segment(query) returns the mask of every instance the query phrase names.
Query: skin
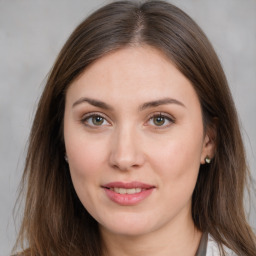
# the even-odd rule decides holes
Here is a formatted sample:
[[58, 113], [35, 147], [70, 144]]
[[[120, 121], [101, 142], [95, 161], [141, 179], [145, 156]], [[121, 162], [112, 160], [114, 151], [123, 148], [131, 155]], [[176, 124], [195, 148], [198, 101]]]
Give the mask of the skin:
[[[98, 221], [103, 239], [109, 255], [195, 255], [202, 233], [195, 228], [191, 215], [191, 198], [196, 182], [200, 165], [205, 163], [205, 156], [213, 157], [214, 144], [203, 128], [201, 108], [197, 95], [190, 81], [158, 50], [145, 45], [126, 48], [113, 52], [101, 58], [88, 67], [71, 85], [67, 91], [64, 120], [64, 136], [67, 155], [72, 179], [77, 195], [88, 212]], [[138, 204], [122, 206], [110, 200], [101, 185], [116, 181], [128, 182], [137, 181], [155, 186], [152, 193]], [[167, 98], [173, 101], [155, 106], [146, 103]], [[91, 99], [103, 102], [108, 105], [109, 109], [105, 109], [105, 105], [93, 106], [94, 102], [87, 102], [82, 98]], [[91, 112], [102, 117], [89, 117]]]

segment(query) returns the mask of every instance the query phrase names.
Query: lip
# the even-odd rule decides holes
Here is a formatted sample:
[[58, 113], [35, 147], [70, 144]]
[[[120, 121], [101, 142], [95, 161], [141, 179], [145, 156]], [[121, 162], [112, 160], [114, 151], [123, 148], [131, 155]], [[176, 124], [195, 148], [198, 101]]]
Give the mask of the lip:
[[[102, 186], [106, 194], [110, 200], [120, 205], [125, 206], [137, 205], [138, 204], [142, 201], [146, 199], [153, 191], [156, 187], [152, 185], [135, 181], [136, 182], [128, 182], [130, 183], [122, 182], [114, 182], [108, 183]], [[142, 190], [140, 192], [132, 194], [121, 194], [114, 191], [113, 188], [122, 188], [126, 189], [139, 188]]]

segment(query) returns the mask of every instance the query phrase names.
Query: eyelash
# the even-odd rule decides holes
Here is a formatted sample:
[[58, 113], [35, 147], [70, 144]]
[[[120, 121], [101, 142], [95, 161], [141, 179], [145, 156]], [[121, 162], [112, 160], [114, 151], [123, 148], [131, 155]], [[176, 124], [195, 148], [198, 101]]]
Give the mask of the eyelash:
[[154, 120], [154, 118], [159, 118], [159, 117], [164, 119], [164, 122], [168, 121], [169, 123], [166, 125], [167, 124], [158, 126], [157, 125], [153, 125], [154, 127], [154, 129], [163, 129], [168, 127], [172, 124], [175, 123], [175, 119], [169, 115], [168, 114], [164, 114], [160, 112], [156, 113], [155, 113], [150, 116], [147, 122], [147, 123], [151, 121], [152, 120]]
[[[152, 125], [154, 128], [155, 129], [163, 129], [168, 127], [172, 124], [175, 123], [175, 119], [169, 115], [168, 114], [164, 114], [160, 112], [152, 114], [151, 114], [147, 120], [147, 126], [150, 125], [149, 122], [154, 120], [154, 118], [163, 118], [164, 120], [164, 125], [156, 125], [152, 124]], [[99, 128], [103, 126], [105, 124], [96, 125], [91, 123], [90, 125], [88, 121], [89, 120], [92, 118], [99, 117], [103, 119], [103, 123], [106, 122], [108, 123], [108, 126], [112, 124], [109, 122], [107, 117], [101, 113], [97, 112], [92, 112], [83, 116], [83, 117], [81, 120], [82, 123], [87, 126], [91, 128]], [[166, 121], [170, 122], [166, 125]], [[93, 122], [92, 120], [91, 122]]]
[[87, 126], [93, 128], [97, 128], [103, 125], [96, 126], [98, 125], [89, 124], [88, 121], [90, 119], [95, 117], [99, 117], [103, 119], [103, 123], [104, 122], [106, 121], [110, 126], [110, 122], [109, 122], [107, 117], [104, 115], [98, 112], [91, 112], [83, 116], [83, 118], [81, 120], [82, 123]]

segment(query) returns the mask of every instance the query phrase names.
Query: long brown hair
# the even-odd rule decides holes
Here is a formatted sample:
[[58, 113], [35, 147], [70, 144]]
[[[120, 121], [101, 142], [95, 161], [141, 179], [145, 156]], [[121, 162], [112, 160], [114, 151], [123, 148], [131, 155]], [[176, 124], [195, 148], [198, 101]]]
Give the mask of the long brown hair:
[[23, 175], [21, 191], [26, 196], [24, 215], [16, 246], [20, 246], [24, 251], [24, 255], [63, 255], [102, 255], [102, 243], [97, 223], [86, 211], [76, 195], [71, 179], [68, 167], [64, 159], [65, 150], [63, 138], [63, 120], [65, 104], [65, 96], [68, 86], [94, 61], [110, 52], [124, 47], [145, 44], [161, 50], [192, 83], [201, 103], [205, 128], [213, 125], [213, 120], [218, 123], [216, 142], [216, 154], [211, 164], [200, 166], [198, 180], [192, 197], [192, 217], [197, 228], [203, 232], [209, 232], [219, 244], [223, 244], [230, 248], [239, 255], [255, 256], [256, 249], [255, 242], [255, 236], [246, 220], [243, 203], [244, 189], [249, 175], [246, 166], [244, 149], [235, 108], [225, 76], [217, 56], [206, 36], [192, 19], [177, 7], [162, 1], [147, 1], [143, 3], [138, 3], [130, 1], [121, 1], [106, 5], [94, 13], [79, 25], [71, 35], [62, 49], [50, 74], [43, 93], [39, 102], [31, 132], [26, 162]]

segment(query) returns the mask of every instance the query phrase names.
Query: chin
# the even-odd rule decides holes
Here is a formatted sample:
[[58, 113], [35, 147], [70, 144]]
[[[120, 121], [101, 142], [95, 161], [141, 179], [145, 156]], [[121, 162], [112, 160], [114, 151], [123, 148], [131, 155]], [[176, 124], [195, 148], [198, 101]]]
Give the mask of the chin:
[[113, 234], [125, 236], [139, 236], [144, 235], [151, 232], [155, 229], [157, 229], [157, 223], [154, 224], [154, 221], [146, 216], [139, 216], [139, 214], [127, 214], [120, 217], [114, 216], [113, 215], [111, 219], [99, 222], [100, 224], [100, 229], [104, 230]]
[[150, 233], [151, 230], [147, 227], [138, 227], [132, 226], [124, 226], [119, 224], [118, 226], [112, 226], [108, 227], [100, 226], [101, 231], [102, 230], [105, 230], [106, 232], [114, 234], [114, 235], [132, 237], [136, 237], [144, 235]]

